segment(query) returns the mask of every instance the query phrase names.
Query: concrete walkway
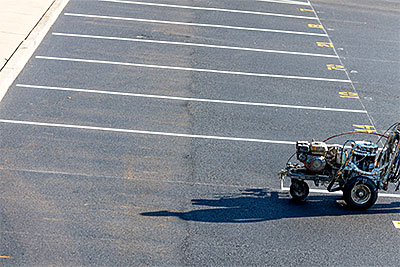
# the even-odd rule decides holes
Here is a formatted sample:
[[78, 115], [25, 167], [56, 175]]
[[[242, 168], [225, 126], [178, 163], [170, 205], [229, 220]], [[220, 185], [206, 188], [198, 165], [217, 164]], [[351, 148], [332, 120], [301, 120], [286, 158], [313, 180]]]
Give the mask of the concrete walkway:
[[2, 69], [7, 62], [37, 24], [55, 0], [0, 0], [0, 69]]
[[0, 0], [0, 101], [8, 89], [40, 43], [53, 23], [54, 23], [60, 13], [68, 2], [68, 0]]

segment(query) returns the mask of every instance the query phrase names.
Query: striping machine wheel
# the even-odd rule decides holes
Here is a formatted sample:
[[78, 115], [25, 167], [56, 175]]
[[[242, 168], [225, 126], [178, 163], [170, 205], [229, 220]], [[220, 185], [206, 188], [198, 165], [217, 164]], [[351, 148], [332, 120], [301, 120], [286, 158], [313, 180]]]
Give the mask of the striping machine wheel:
[[378, 189], [374, 182], [370, 179], [362, 176], [357, 177], [353, 178], [344, 186], [343, 195], [345, 201], [350, 208], [358, 210], [364, 210], [369, 208], [376, 202], [378, 195]]
[[308, 196], [309, 192], [309, 187], [307, 183], [301, 180], [296, 179], [292, 179], [291, 181], [290, 190], [290, 194], [294, 200], [298, 201], [302, 201]]

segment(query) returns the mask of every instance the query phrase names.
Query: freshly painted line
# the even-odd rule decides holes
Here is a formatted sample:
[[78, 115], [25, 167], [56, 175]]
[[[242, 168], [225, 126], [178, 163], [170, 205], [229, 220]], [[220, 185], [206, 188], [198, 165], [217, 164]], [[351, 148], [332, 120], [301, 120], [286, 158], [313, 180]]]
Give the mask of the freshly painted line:
[[266, 2], [277, 3], [284, 4], [301, 5], [305, 5], [309, 6], [310, 4], [306, 2], [296, 1], [292, 1], [276, 0], [253, 0], [255, 1], [262, 2]]
[[400, 198], [400, 194], [396, 194], [384, 193], [378, 193], [378, 196], [381, 197], [396, 198]]
[[141, 2], [131, 1], [111, 0], [99, 0], [97, 1], [103, 2], [120, 3], [124, 4], [141, 5], [149, 6], [166, 7], [172, 8], [187, 9], [195, 10], [216, 11], [220, 12], [237, 13], [256, 15], [271, 16], [283, 17], [301, 19], [309, 19], [314, 20], [318, 19], [316, 17], [300, 16], [284, 14], [274, 13], [257, 12], [253, 11], [239, 10], [226, 9], [218, 8], [203, 7], [189, 6], [178, 5], [164, 4], [159, 3]]
[[284, 54], [296, 55], [307, 56], [321, 57], [338, 58], [338, 55], [317, 54], [309, 53], [298, 52], [286, 51], [274, 50], [251, 48], [242, 47], [224, 46], [214, 45], [194, 43], [177, 42], [167, 41], [162, 41], [145, 39], [129, 38], [114, 37], [106, 36], [88, 35], [65, 33], [56, 33], [51, 34], [56, 36], [71, 37], [83, 38], [98, 39], [107, 40], [128, 41], [133, 42], [152, 43], [174, 45], [189, 46], [210, 48], [225, 49], [237, 50], [253, 52], [273, 53]]
[[252, 73], [229, 71], [206, 69], [189, 68], [170, 66], [143, 64], [132, 63], [120, 62], [109, 61], [95, 60], [72, 58], [50, 57], [46, 56], [37, 56], [34, 58], [40, 59], [51, 60], [64, 61], [79, 62], [101, 64], [120, 65], [125, 66], [129, 66], [149, 68], [163, 69], [174, 70], [189, 71], [200, 72], [215, 73], [222, 74], [239, 75], [261, 77], [281, 78], [292, 79], [307, 80], [324, 81], [339, 82], [344, 83], [348, 83], [352, 81], [346, 80], [334, 79], [313, 77], [293, 76], [284, 75], [280, 75], [261, 73]]
[[270, 140], [247, 138], [228, 137], [218, 136], [199, 135], [187, 134], [160, 132], [152, 131], [136, 130], [124, 129], [101, 127], [92, 126], [74, 125], [64, 124], [24, 121], [14, 120], [0, 119], [0, 123], [4, 123], [24, 125], [51, 127], [66, 128], [88, 130], [103, 131], [112, 132], [127, 133], [149, 135], [165, 136], [176, 137], [181, 137], [203, 139], [209, 139], [229, 141], [253, 142], [260, 143], [283, 144], [287, 145], [291, 145], [296, 144], [296, 142], [288, 141]]
[[400, 229], [400, 221], [392, 221], [394, 225], [395, 228]]
[[[343, 193], [339, 191], [334, 192], [330, 192], [326, 190], [318, 189], [311, 189], [308, 191], [315, 193], [327, 194], [332, 195], [342, 195]], [[381, 193], [380, 193], [378, 193], [378, 197], [396, 198], [400, 198], [400, 194]], [[291, 189], [287, 187], [281, 187], [281, 190], [285, 191], [289, 191]]]
[[[330, 192], [326, 190], [316, 189], [309, 189], [309, 192], [325, 194], [334, 195], [342, 195], [342, 192], [337, 192], [339, 191], [334, 192]], [[290, 191], [290, 188], [288, 187], [282, 187], [281, 185], [281, 190], [284, 191]]]
[[400, 64], [400, 60], [389, 60], [379, 59], [365, 58], [353, 57], [349, 57], [345, 56], [347, 57], [340, 57], [340, 59], [354, 60], [367, 61], [377, 62], [390, 63]]
[[291, 34], [303, 35], [316, 36], [322, 36], [326, 37], [328, 35], [324, 33], [315, 33], [303, 32], [291, 31], [279, 30], [259, 28], [254, 28], [234, 26], [221, 25], [209, 24], [189, 23], [185, 22], [167, 21], [156, 20], [142, 19], [136, 18], [118, 17], [108, 16], [96, 15], [86, 14], [68, 13], [64, 13], [65, 16], [69, 16], [89, 18], [102, 19], [116, 20], [131, 21], [150, 23], [169, 24], [176, 25], [184, 25], [189, 26], [206, 27], [219, 28], [239, 30], [253, 31], [266, 32], [280, 33]]
[[195, 98], [179, 97], [159, 95], [140, 94], [134, 93], [127, 93], [111, 91], [97, 90], [93, 90], [77, 88], [54, 87], [48, 86], [42, 86], [22, 84], [18, 84], [15, 86], [19, 87], [41, 89], [49, 90], [68, 91], [89, 93], [110, 95], [127, 96], [147, 98], [164, 99], [168, 100], [187, 101], [199, 102], [216, 103], [222, 104], [245, 105], [250, 106], [271, 107], [280, 108], [299, 109], [312, 110], [341, 112], [360, 113], [367, 113], [367, 111], [363, 110], [342, 109], [336, 108], [314, 107], [312, 106], [284, 105], [285, 104], [273, 104], [265, 103], [249, 102], [239, 101], [223, 100], [207, 99]]

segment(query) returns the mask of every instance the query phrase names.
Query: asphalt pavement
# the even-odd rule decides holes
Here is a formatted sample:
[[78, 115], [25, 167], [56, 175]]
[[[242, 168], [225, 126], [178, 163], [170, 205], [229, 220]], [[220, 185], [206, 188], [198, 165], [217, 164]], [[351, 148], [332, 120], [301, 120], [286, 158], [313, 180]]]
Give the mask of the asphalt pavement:
[[70, 0], [68, 4], [0, 103], [0, 215], [0, 266], [126, 266], [130, 265], [181, 266], [398, 266], [399, 229], [394, 228], [393, 221], [400, 221], [399, 198], [382, 195], [370, 210], [360, 212], [348, 210], [339, 196], [312, 192], [305, 203], [294, 203], [278, 179], [278, 173], [293, 152], [296, 140], [323, 139], [336, 133], [357, 130], [383, 131], [398, 119], [400, 90], [399, 2], [360, 0], [342, 1], [320, 0], [305, 1], [261, 0], [246, 1], [164, 0], [118, 1], [114, 0]]

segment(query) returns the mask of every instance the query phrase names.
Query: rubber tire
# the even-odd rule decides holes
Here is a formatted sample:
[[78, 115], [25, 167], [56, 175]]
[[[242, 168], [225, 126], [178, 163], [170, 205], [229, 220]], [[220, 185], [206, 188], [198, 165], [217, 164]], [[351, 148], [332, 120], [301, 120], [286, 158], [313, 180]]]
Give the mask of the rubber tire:
[[[357, 210], [365, 210], [369, 208], [373, 205], [374, 205], [377, 200], [378, 194], [378, 189], [374, 182], [370, 179], [366, 177], [360, 176], [353, 178], [345, 184], [343, 191], [343, 196], [344, 200], [348, 206], [349, 208]], [[361, 184], [365, 186], [369, 189], [370, 193], [370, 196], [368, 200], [364, 203], [356, 203], [352, 197], [352, 191], [355, 186], [359, 185], [360, 184]]]
[[303, 181], [299, 180], [292, 179], [292, 181], [290, 187], [290, 194], [294, 200], [299, 201], [303, 201], [308, 196], [309, 192], [309, 187], [307, 183]]

